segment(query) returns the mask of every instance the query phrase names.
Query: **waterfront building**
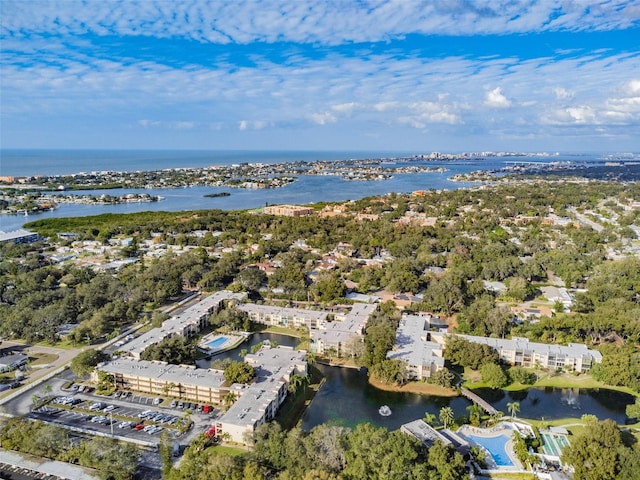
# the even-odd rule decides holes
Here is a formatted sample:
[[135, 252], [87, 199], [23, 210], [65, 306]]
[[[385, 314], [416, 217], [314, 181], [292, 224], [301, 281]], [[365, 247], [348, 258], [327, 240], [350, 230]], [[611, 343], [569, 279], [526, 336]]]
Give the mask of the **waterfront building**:
[[245, 355], [244, 361], [256, 368], [256, 381], [248, 386], [234, 384], [233, 391], [240, 397], [216, 423], [216, 431], [218, 435], [228, 434], [233, 442], [246, 443], [246, 436], [254, 431], [257, 426], [274, 418], [279, 408], [285, 400], [288, 392], [288, 385], [294, 375], [307, 376], [307, 351], [297, 351], [290, 347], [279, 346], [274, 348], [264, 345], [257, 353]]
[[[224, 386], [225, 382], [222, 370], [204, 369], [199, 369], [191, 365], [176, 365], [158, 361], [148, 361], [121, 357], [99, 365], [95, 371], [102, 371], [113, 376], [115, 389], [124, 390], [129, 390], [157, 396], [169, 396], [195, 402], [209, 404], [213, 403], [220, 404], [226, 394], [230, 391], [230, 387]], [[94, 374], [97, 381], [97, 373]]]
[[403, 314], [396, 333], [396, 340], [393, 349], [387, 353], [387, 358], [405, 362], [409, 379], [428, 379], [436, 372], [444, 368], [443, 345], [431, 340], [432, 328], [446, 331], [446, 324], [442, 323], [438, 317], [434, 317], [428, 314], [414, 315]]
[[309, 329], [319, 329], [326, 323], [328, 314], [327, 312], [293, 308], [279, 307], [244, 303], [237, 306], [238, 309], [247, 313], [251, 321], [272, 326], [278, 326], [290, 328], [294, 328], [305, 327]]
[[297, 217], [306, 216], [313, 214], [314, 212], [313, 208], [293, 205], [276, 205], [272, 206], [267, 206], [263, 208], [263, 213], [272, 215], [281, 216]]
[[587, 373], [595, 363], [602, 362], [602, 355], [599, 351], [587, 348], [586, 344], [570, 343], [566, 346], [531, 342], [527, 338], [515, 337], [508, 339], [493, 338], [465, 335], [457, 335], [471, 342], [486, 344], [498, 353], [500, 360], [511, 365], [521, 366], [529, 368], [539, 367], [553, 369], [568, 369], [572, 371]]
[[129, 343], [119, 349], [119, 350], [132, 357], [138, 359], [144, 350], [150, 346], [170, 337], [178, 335], [187, 338], [192, 337], [208, 326], [209, 317], [220, 310], [227, 301], [240, 301], [245, 298], [245, 294], [240, 294], [227, 291], [219, 291], [210, 296], [202, 298], [199, 302], [186, 309], [181, 313], [164, 322], [162, 326], [151, 330], [141, 335]]
[[265, 345], [255, 354], [246, 355], [245, 361], [256, 369], [256, 379], [251, 385], [236, 384], [226, 385], [223, 371], [212, 369], [200, 369], [190, 365], [175, 365], [157, 361], [148, 361], [129, 358], [117, 358], [97, 366], [93, 374], [96, 381], [99, 371], [112, 375], [114, 384], [117, 389], [136, 391], [155, 396], [167, 396], [205, 404], [222, 404], [227, 394], [232, 391], [238, 399], [216, 423], [217, 434], [228, 433], [233, 441], [242, 443], [247, 432], [252, 432], [259, 425], [274, 418], [287, 395], [289, 382], [294, 375], [307, 376], [306, 352], [283, 346], [272, 347]]
[[310, 330], [310, 349], [313, 353], [324, 354], [331, 352], [339, 357], [349, 356], [354, 353], [355, 342], [364, 342], [364, 333], [369, 317], [377, 308], [376, 304], [355, 303], [349, 312], [344, 314], [336, 314], [334, 322], [326, 322], [317, 330]]

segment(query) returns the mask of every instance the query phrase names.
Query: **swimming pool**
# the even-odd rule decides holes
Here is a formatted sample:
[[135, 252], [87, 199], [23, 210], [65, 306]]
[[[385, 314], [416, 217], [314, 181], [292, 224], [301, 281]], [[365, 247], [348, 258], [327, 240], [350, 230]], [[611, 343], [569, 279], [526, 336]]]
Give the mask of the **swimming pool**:
[[210, 341], [205, 344], [208, 348], [213, 349], [217, 349], [221, 347], [228, 340], [227, 337], [221, 336]]
[[514, 466], [514, 464], [506, 451], [506, 445], [510, 438], [509, 436], [503, 435], [492, 437], [485, 437], [467, 434], [464, 435], [475, 443], [484, 447], [491, 455], [496, 465], [501, 467], [506, 466]]

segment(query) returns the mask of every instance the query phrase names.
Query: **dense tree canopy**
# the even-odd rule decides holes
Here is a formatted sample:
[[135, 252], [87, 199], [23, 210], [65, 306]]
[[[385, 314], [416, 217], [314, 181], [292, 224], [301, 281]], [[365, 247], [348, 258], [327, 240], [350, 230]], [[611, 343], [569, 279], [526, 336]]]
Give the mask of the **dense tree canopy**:
[[225, 380], [228, 384], [239, 383], [249, 383], [255, 378], [256, 374], [254, 367], [246, 363], [242, 362], [232, 362], [224, 369], [224, 376]]
[[639, 466], [638, 453], [635, 448], [628, 447], [624, 444], [620, 430], [612, 420], [599, 421], [591, 422], [587, 428], [573, 438], [569, 446], [564, 448], [561, 457], [562, 461], [574, 467], [575, 471], [574, 477], [586, 480], [612, 480], [622, 478], [639, 478], [637, 467]]
[[144, 360], [156, 360], [166, 362], [172, 364], [193, 364], [196, 356], [196, 346], [192, 341], [184, 337], [175, 335], [153, 344], [146, 348], [139, 357]]

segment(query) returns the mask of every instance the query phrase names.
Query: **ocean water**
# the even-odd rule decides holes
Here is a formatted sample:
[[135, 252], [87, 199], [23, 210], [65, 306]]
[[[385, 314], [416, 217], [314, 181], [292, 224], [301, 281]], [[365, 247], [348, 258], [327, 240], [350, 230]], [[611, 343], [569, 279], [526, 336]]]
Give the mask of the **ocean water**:
[[103, 171], [118, 171], [123, 172], [157, 170], [169, 168], [205, 167], [215, 165], [230, 165], [238, 163], [260, 163], [269, 164], [302, 161], [400, 157], [415, 154], [415, 152], [331, 151], [261, 151], [239, 150], [220, 151], [148, 150], [32, 150], [4, 149], [0, 152], [0, 176], [23, 176], [71, 174], [80, 172]]
[[[418, 190], [439, 189], [445, 190], [469, 187], [474, 184], [450, 181], [451, 175], [478, 170], [494, 170], [504, 167], [506, 162], [528, 160], [538, 162], [570, 160], [584, 162], [598, 162], [601, 155], [562, 155], [549, 157], [492, 157], [469, 160], [441, 161], [416, 161], [411, 164], [447, 168], [446, 172], [398, 174], [387, 180], [375, 181], [346, 181], [338, 177], [302, 175], [294, 182], [282, 188], [262, 190], [252, 190], [222, 187], [198, 187], [167, 189], [124, 189], [64, 192], [81, 195], [98, 195], [107, 194], [118, 196], [130, 193], [146, 193], [163, 197], [161, 201], [153, 203], [136, 203], [116, 205], [91, 205], [61, 204], [53, 211], [27, 216], [0, 216], [0, 230], [9, 231], [22, 227], [24, 223], [43, 218], [87, 216], [105, 213], [129, 213], [143, 211], [177, 211], [205, 209], [239, 210], [263, 207], [267, 204], [304, 204], [325, 201], [343, 201], [387, 194], [391, 192], [408, 193]], [[122, 151], [2, 150], [0, 154], [0, 176], [28, 176], [42, 174], [59, 174], [109, 170], [114, 171], [153, 170], [182, 167], [203, 167], [211, 165], [229, 165], [237, 163], [259, 163], [270, 164], [284, 162], [378, 158], [389, 159], [382, 164], [389, 167], [395, 166], [394, 158], [429, 152], [373, 152], [211, 151]], [[203, 195], [228, 191], [231, 196], [210, 198]]]

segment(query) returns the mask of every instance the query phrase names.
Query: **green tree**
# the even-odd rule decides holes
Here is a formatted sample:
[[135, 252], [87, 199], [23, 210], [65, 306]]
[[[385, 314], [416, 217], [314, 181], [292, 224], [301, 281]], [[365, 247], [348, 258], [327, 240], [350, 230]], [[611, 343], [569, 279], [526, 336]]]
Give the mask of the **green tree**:
[[436, 415], [430, 412], [425, 412], [423, 419], [424, 422], [430, 425], [433, 425], [436, 419]]
[[454, 420], [454, 413], [452, 408], [447, 406], [440, 408], [439, 417], [439, 421], [443, 424], [444, 428], [448, 428], [448, 427]]
[[429, 382], [446, 388], [451, 388], [453, 385], [455, 379], [455, 375], [452, 371], [445, 367], [433, 373], [428, 380]]
[[506, 374], [500, 365], [491, 363], [486, 363], [480, 367], [480, 372], [482, 376], [482, 380], [488, 386], [493, 389], [497, 389], [505, 386], [510, 382]]
[[256, 375], [256, 372], [253, 366], [243, 362], [233, 362], [225, 369], [224, 374], [225, 381], [229, 384], [238, 383], [242, 383], [247, 384], [252, 382]]
[[449, 446], [438, 440], [434, 444], [428, 451], [428, 464], [435, 469], [435, 475], [429, 478], [436, 478], [439, 480], [459, 480], [468, 478], [465, 462], [463, 458], [453, 447]]
[[475, 403], [473, 403], [466, 408], [469, 413], [469, 420], [471, 424], [475, 426], [479, 426], [482, 414], [485, 412], [482, 407]]
[[91, 373], [94, 367], [110, 358], [108, 354], [100, 350], [88, 349], [80, 353], [71, 360], [71, 369], [77, 377], [83, 377]]
[[561, 455], [561, 460], [565, 463], [573, 466], [575, 470], [574, 478], [588, 480], [612, 480], [620, 478], [621, 462], [621, 453], [623, 445], [621, 432], [612, 420], [608, 419], [590, 426], [590, 428], [583, 430], [573, 438], [569, 445], [564, 448]]
[[404, 362], [400, 360], [395, 360], [387, 359], [372, 366], [370, 370], [371, 376], [384, 383], [388, 384], [403, 385], [406, 381], [407, 377], [406, 370], [406, 366]]
[[636, 396], [635, 402], [632, 404], [626, 406], [626, 413], [627, 417], [636, 419], [640, 418], [640, 398]]
[[193, 364], [196, 356], [196, 347], [193, 341], [179, 335], [174, 335], [149, 346], [142, 353], [140, 357], [144, 360], [156, 360], [174, 364]]
[[507, 408], [512, 418], [515, 418], [517, 413], [520, 411], [520, 403], [516, 401], [512, 402], [508, 402], [507, 404]]

